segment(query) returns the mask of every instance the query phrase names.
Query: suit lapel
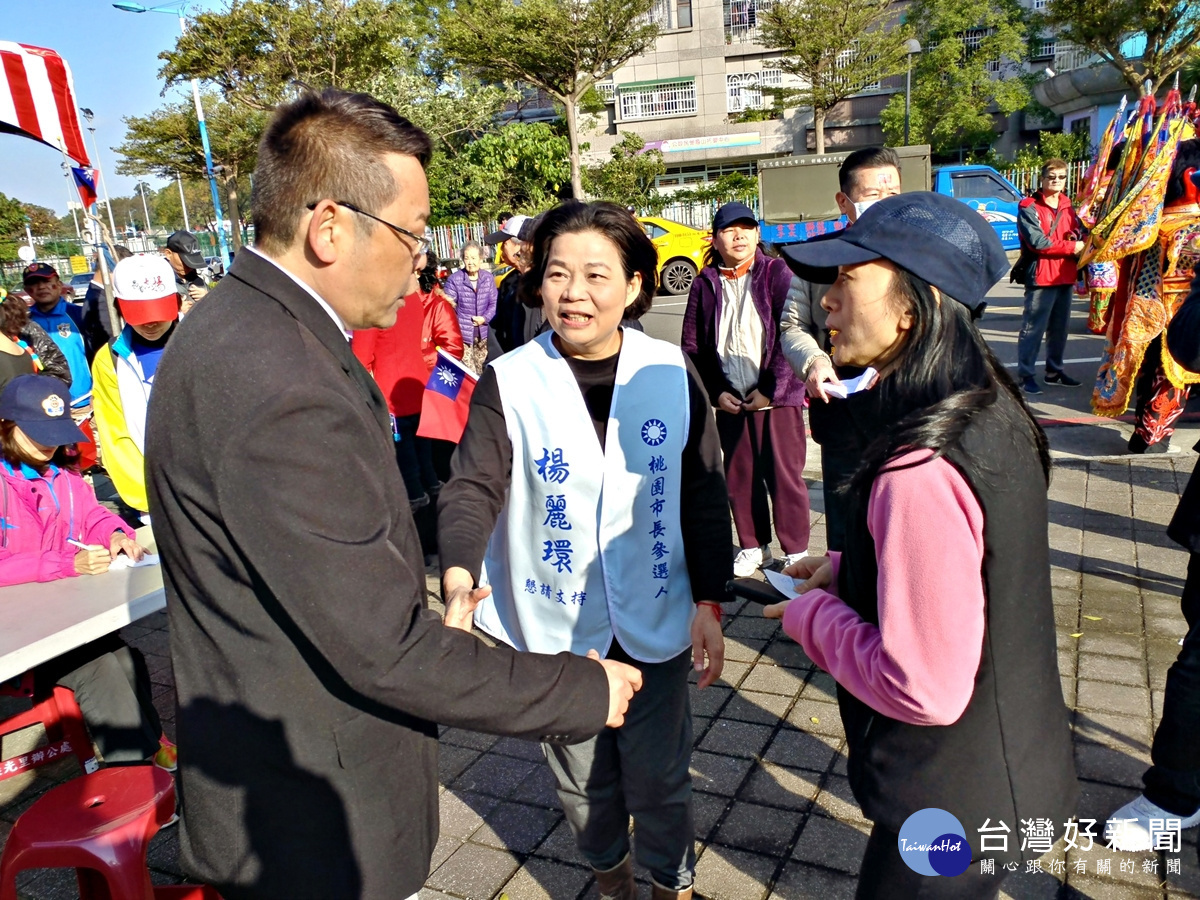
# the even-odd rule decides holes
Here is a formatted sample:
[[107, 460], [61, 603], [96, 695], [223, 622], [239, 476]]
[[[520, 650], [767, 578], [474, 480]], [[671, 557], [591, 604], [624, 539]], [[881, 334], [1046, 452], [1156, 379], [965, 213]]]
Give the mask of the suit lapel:
[[358, 385], [382, 429], [391, 438], [392, 429], [386, 401], [374, 380], [353, 354], [344, 334], [325, 310], [300, 286], [274, 263], [255, 252], [239, 253], [228, 275], [270, 297], [277, 302], [324, 346], [351, 379]]

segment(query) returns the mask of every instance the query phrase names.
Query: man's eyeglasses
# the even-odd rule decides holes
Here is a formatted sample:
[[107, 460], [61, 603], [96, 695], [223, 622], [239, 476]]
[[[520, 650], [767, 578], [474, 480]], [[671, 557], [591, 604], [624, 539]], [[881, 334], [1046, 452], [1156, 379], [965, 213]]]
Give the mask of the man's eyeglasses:
[[1062, 173], [1057, 174], [1048, 174], [1044, 176], [1045, 180], [1050, 181], [1064, 181], [1067, 179], [1067, 175]]
[[[389, 222], [360, 208], [353, 204], [346, 201], [333, 200], [333, 203], [376, 221], [386, 226], [398, 234], [409, 237], [416, 242], [416, 256], [422, 256], [428, 254], [432, 247], [432, 239], [427, 236], [419, 236], [404, 228]], [[306, 209], [314, 210], [319, 201], [315, 201], [307, 205]]]

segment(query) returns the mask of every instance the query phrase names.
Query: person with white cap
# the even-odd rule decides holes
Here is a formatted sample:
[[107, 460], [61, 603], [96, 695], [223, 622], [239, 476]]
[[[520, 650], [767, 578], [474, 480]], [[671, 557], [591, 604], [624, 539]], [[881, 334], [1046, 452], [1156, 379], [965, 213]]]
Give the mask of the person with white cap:
[[[784, 251], [799, 267], [837, 267], [836, 281], [821, 300], [833, 338], [834, 365], [870, 366], [878, 373], [867, 389], [878, 396], [879, 429], [851, 483], [844, 552], [803, 559], [784, 572], [801, 582], [799, 597], [764, 608], [835, 681], [847, 743], [849, 783], [865, 817], [874, 823], [861, 867], [856, 898], [995, 898], [1006, 873], [1042, 854], [1033, 842], [1017, 841], [1019, 823], [1036, 819], [1062, 823], [1075, 814], [1078, 792], [1068, 714], [1060, 688], [1049, 566], [1047, 495], [1050, 459], [1046, 436], [975, 324], [989, 291], [1010, 266], [992, 226], [965, 204], [934, 192], [913, 192], [879, 200], [834, 239], [793, 246]], [[933, 808], [957, 820], [955, 864], [939, 868], [932, 852], [905, 852], [904, 845], [939, 840], [955, 826], [919, 835], [907, 830], [912, 818]], [[987, 831], [1013, 832], [1004, 842]]]
[[149, 511], [144, 472], [144, 445], [146, 412], [157, 366], [179, 316], [180, 302], [176, 289], [175, 274], [167, 260], [157, 256], [137, 255], [120, 261], [113, 270], [114, 291], [125, 326], [117, 337], [97, 353], [92, 366], [95, 415], [104, 464], [122, 500], [129, 506], [141, 512]]

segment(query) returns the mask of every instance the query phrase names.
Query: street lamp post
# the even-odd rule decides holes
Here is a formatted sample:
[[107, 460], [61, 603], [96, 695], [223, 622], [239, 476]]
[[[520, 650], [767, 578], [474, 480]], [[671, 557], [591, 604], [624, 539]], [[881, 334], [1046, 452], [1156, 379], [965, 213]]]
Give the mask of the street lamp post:
[[184, 230], [189, 232], [191, 231], [183, 185], [180, 173], [176, 172], [176, 178], [181, 200], [182, 213], [184, 222]]
[[149, 233], [152, 229], [151, 222], [146, 199], [146, 195], [147, 185], [143, 182], [138, 182], [138, 193], [140, 194], [144, 211], [146, 226], [146, 232]]
[[[191, 86], [205, 158], [206, 170], [213, 201], [219, 247], [223, 266], [227, 271], [230, 264], [229, 249], [224, 226], [224, 218], [219, 196], [219, 191], [215, 175], [204, 112], [200, 96], [198, 80], [192, 79]], [[181, 33], [186, 34], [187, 30], [185, 14], [186, 0], [178, 0], [174, 2], [155, 7], [147, 7], [141, 4], [132, 2], [119, 2], [112, 5], [119, 10], [136, 13], [153, 12], [173, 14], [172, 7], [177, 8]]]
[[95, 153], [96, 169], [98, 174], [101, 191], [108, 212], [108, 216], [114, 242], [118, 237], [112, 210], [112, 205], [107, 190], [107, 183], [103, 173], [95, 127], [92, 123], [94, 115], [90, 109], [82, 108], [80, 109], [88, 123], [87, 129], [91, 135]]
[[915, 39], [908, 39], [905, 43], [905, 48], [907, 55], [906, 88], [905, 93], [904, 134], [904, 145], [908, 147], [910, 136], [911, 87], [912, 58], [914, 54], [921, 52], [922, 48], [919, 42]]

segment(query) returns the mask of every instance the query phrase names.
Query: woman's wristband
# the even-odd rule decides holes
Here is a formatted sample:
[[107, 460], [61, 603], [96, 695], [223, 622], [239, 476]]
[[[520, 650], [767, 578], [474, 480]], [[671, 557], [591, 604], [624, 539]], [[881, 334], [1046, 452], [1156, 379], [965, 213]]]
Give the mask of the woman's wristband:
[[723, 610], [719, 603], [712, 601], [699, 601], [695, 604], [698, 606], [707, 606], [712, 607], [718, 623], [722, 622], [723, 616]]

